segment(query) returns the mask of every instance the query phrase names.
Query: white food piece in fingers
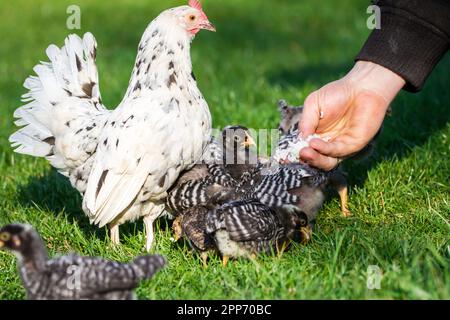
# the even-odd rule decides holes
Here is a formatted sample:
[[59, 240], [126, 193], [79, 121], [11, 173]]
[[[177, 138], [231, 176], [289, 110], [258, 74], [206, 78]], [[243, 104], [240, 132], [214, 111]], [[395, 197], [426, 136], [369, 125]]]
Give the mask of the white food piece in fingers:
[[324, 141], [329, 141], [329, 138], [321, 138], [318, 134], [313, 134], [304, 139], [300, 137], [298, 139], [289, 142], [287, 148], [280, 149], [280, 148], [277, 149], [273, 158], [278, 162], [298, 163], [300, 160], [299, 156], [302, 149], [308, 147], [311, 140], [314, 139], [320, 139]]

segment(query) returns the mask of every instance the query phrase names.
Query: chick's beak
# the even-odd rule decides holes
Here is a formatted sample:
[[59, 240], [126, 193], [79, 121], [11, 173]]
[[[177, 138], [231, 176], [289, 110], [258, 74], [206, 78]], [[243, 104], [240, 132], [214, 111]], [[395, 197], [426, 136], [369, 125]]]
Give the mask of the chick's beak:
[[250, 148], [248, 147], [256, 146], [256, 144], [254, 140], [251, 136], [247, 135], [246, 136], [244, 142], [242, 144], [243, 147]]
[[0, 241], [0, 250], [3, 246], [4, 248], [4, 242], [2, 241]]
[[207, 30], [212, 32], [216, 32], [216, 29], [214, 25], [208, 20], [207, 20], [203, 22], [198, 26], [202, 29]]

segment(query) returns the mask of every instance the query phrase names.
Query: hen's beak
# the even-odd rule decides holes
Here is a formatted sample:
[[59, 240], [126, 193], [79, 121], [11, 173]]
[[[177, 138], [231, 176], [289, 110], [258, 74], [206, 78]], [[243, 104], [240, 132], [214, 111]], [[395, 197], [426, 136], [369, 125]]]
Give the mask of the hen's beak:
[[0, 248], [4, 247], [4, 242], [2, 241], [0, 241]]
[[244, 142], [242, 144], [243, 147], [248, 148], [254, 146], [256, 146], [256, 144], [254, 140], [251, 136], [247, 135], [246, 134]]
[[214, 32], [216, 32], [216, 28], [215, 27], [212, 23], [207, 20], [207, 21], [204, 22], [199, 25], [200, 28], [206, 30]]

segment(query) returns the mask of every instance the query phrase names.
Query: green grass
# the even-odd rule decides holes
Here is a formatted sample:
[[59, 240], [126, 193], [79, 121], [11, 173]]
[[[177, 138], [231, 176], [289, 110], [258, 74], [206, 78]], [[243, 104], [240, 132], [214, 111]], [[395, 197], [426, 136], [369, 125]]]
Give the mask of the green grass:
[[[448, 55], [437, 68], [420, 94], [401, 93], [393, 105], [393, 115], [387, 121], [375, 155], [367, 161], [346, 166], [350, 182], [350, 207], [353, 217], [341, 218], [337, 198], [330, 198], [320, 214], [317, 230], [310, 245], [294, 247], [281, 258], [261, 257], [256, 261], [234, 261], [224, 270], [218, 258], [212, 259], [207, 270], [203, 269], [199, 258], [186, 247], [171, 244], [169, 224], [162, 220], [157, 227], [155, 251], [168, 257], [169, 266], [151, 281], [142, 284], [138, 290], [138, 297], [153, 299], [450, 299], [449, 243], [450, 181], [450, 112], [450, 60]], [[369, 31], [365, 25], [367, 1], [304, 1], [290, 0], [274, 1], [226, 0], [205, 1], [205, 11], [218, 28], [217, 34], [203, 32], [195, 39], [192, 52], [194, 66], [200, 87], [210, 105], [215, 126], [240, 123], [253, 128], [275, 128], [278, 120], [275, 104], [280, 97], [299, 104], [310, 91], [346, 73]], [[0, 225], [11, 222], [27, 222], [33, 224], [43, 236], [52, 255], [75, 252], [126, 261], [143, 252], [144, 236], [142, 223], [127, 224], [122, 230], [123, 245], [115, 249], [111, 246], [105, 230], [91, 226], [81, 210], [79, 195], [44, 160], [14, 154], [6, 139], [15, 130], [11, 114], [20, 104], [23, 82], [37, 62], [45, 59], [45, 49], [49, 43], [61, 44], [70, 31], [65, 28], [66, 8], [75, 1], [18, 1], [1, 3], [0, 22], [3, 37], [0, 46]], [[177, 5], [180, 1], [119, 0], [110, 2], [77, 0], [82, 9], [82, 32], [92, 31], [99, 44], [98, 62], [102, 94], [106, 105], [113, 107], [118, 104], [126, 89], [139, 40], [147, 24], [164, 8]], [[0, 251], [0, 299], [21, 299], [25, 296], [16, 271], [15, 257]], [[369, 265], [377, 265], [384, 271], [380, 290], [367, 290], [366, 272]]]

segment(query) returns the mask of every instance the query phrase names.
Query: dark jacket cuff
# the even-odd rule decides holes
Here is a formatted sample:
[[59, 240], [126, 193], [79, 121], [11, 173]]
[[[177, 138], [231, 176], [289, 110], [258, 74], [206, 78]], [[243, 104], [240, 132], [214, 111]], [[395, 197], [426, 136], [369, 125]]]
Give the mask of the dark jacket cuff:
[[381, 22], [381, 29], [374, 29], [356, 58], [356, 61], [361, 60], [374, 62], [387, 68], [399, 75], [406, 81], [405, 90], [412, 92], [416, 92], [421, 90], [427, 78], [440, 60], [449, 48], [449, 41], [445, 34], [436, 29], [429, 25], [401, 15], [395, 12], [390, 12], [382, 9]]

